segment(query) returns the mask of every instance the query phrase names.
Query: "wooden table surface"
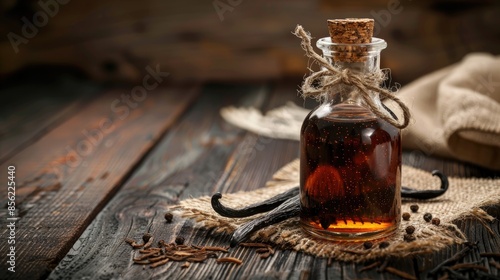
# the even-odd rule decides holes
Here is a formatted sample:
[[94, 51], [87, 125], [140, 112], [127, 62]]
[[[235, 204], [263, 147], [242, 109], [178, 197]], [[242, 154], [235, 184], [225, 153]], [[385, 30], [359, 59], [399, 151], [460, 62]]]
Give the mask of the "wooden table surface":
[[[133, 264], [133, 250], [123, 240], [128, 237], [139, 240], [146, 231], [170, 243], [178, 236], [184, 236], [187, 244], [228, 246], [229, 236], [198, 228], [192, 221], [176, 217], [173, 223], [166, 223], [164, 217], [167, 208], [186, 198], [260, 188], [283, 165], [298, 157], [298, 142], [261, 137], [228, 124], [219, 116], [219, 109], [226, 106], [254, 106], [265, 111], [284, 104], [288, 99], [303, 104], [297, 96], [297, 80], [244, 84], [212, 84], [165, 85], [135, 99], [126, 99], [133, 87], [112, 88], [92, 87], [82, 90], [79, 85], [52, 89], [41, 87], [3, 90], [4, 96], [1, 115], [1, 184], [0, 197], [3, 207], [1, 213], [1, 278], [28, 279], [395, 279], [394, 275], [374, 271], [358, 272], [365, 264], [334, 262], [329, 265], [327, 260], [292, 251], [279, 251], [269, 259], [261, 260], [251, 249], [238, 247], [230, 253], [246, 261], [242, 265], [218, 264], [211, 260], [183, 269], [178, 261], [153, 269]], [[403, 162], [426, 170], [441, 169], [446, 175], [490, 177], [500, 176], [500, 173], [457, 162], [429, 157], [421, 153], [405, 151]], [[494, 237], [473, 219], [457, 223], [471, 241], [479, 241], [478, 249], [461, 262], [478, 261], [480, 252], [500, 252], [500, 223], [496, 219], [491, 225]], [[426, 279], [428, 270], [464, 247], [459, 245], [429, 255], [390, 260], [390, 264], [420, 279]], [[6, 176], [9, 166], [15, 166], [16, 197], [15, 262], [15, 274], [7, 271], [6, 255], [10, 246], [7, 242], [9, 231], [6, 226], [8, 218]], [[500, 275], [500, 271], [485, 260], [484, 264], [492, 275]], [[486, 209], [489, 213], [498, 217], [500, 206]], [[28, 90], [44, 94], [24, 94]]]

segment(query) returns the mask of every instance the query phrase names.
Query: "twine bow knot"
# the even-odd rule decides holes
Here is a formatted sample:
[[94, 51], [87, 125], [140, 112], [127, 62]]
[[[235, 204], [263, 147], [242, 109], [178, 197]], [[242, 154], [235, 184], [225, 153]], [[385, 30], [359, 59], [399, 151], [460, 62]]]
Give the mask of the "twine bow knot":
[[[370, 108], [374, 114], [400, 129], [407, 127], [411, 116], [408, 107], [390, 91], [384, 88], [380, 87], [381, 82], [385, 79], [385, 75], [380, 70], [368, 73], [362, 73], [354, 72], [349, 69], [339, 69], [330, 64], [325, 58], [315, 52], [311, 44], [311, 36], [298, 24], [293, 34], [301, 39], [301, 46], [305, 51], [307, 56], [311, 58], [324, 69], [312, 73], [305, 78], [301, 87], [303, 96], [320, 99], [337, 87], [342, 84], [357, 87], [361, 97]], [[386, 112], [381, 110], [379, 106], [374, 102], [371, 92], [378, 93], [383, 99], [387, 98], [395, 102], [401, 110], [403, 115], [402, 123], [397, 121]]]
[[350, 72], [349, 69], [345, 69], [340, 72], [340, 76], [342, 83], [346, 84], [347, 85], [352, 85], [350, 76]]

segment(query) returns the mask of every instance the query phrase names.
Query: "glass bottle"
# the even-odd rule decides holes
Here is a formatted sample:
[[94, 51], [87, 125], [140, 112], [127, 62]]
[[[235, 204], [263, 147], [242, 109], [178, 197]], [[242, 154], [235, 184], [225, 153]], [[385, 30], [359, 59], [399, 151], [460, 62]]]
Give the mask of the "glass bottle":
[[[335, 92], [329, 92], [323, 102], [306, 116], [301, 129], [300, 150], [300, 194], [301, 212], [300, 219], [302, 227], [312, 235], [335, 240], [353, 240], [360, 241], [384, 237], [391, 234], [400, 224], [401, 200], [400, 190], [401, 182], [401, 135], [399, 129], [374, 114], [360, 97], [355, 87], [343, 85]], [[340, 70], [345, 69], [362, 73], [367, 73], [380, 70], [380, 53], [387, 45], [383, 39], [373, 38], [369, 44], [333, 44], [329, 36], [318, 40], [317, 45], [323, 52], [323, 57]], [[340, 58], [349, 57], [348, 50], [362, 50], [360, 58], [354, 61]], [[372, 92], [371, 98], [382, 108], [382, 104], [377, 94]], [[384, 106], [382, 110], [394, 115]]]

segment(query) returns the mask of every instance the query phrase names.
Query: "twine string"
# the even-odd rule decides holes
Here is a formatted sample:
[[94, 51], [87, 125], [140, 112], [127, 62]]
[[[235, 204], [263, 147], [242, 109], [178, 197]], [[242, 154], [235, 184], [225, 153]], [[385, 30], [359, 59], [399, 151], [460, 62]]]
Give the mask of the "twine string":
[[[349, 69], [339, 69], [335, 67], [319, 54], [315, 52], [311, 44], [311, 36], [298, 24], [293, 34], [301, 39], [301, 46], [304, 50], [307, 56], [319, 65], [323, 67], [323, 69], [312, 73], [305, 78], [301, 87], [303, 97], [308, 97], [315, 98], [319, 100], [334, 89], [343, 84], [356, 87], [359, 91], [362, 100], [367, 104], [374, 114], [396, 127], [402, 129], [408, 126], [411, 116], [409, 109], [405, 104], [390, 91], [384, 88], [380, 87], [380, 83], [385, 80], [385, 76], [381, 70], [365, 73], [354, 72]], [[390, 116], [388, 112], [382, 111], [372, 98], [372, 92], [377, 93], [384, 99], [390, 99], [398, 105], [403, 115], [403, 121], [399, 122]], [[318, 86], [317, 81], [322, 81]]]

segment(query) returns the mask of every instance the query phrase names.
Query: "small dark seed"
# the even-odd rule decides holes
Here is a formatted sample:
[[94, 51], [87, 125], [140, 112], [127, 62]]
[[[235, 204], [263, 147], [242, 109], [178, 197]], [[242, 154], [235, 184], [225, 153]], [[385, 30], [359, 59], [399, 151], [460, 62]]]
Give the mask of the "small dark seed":
[[432, 214], [430, 213], [426, 213], [423, 215], [423, 219], [427, 222], [430, 222], [432, 219]]
[[431, 220], [432, 224], [433, 224], [437, 226], [440, 224], [440, 219], [438, 218], [434, 218]]
[[407, 226], [405, 230], [407, 234], [413, 234], [415, 230], [415, 227], [411, 225], [409, 226]]
[[389, 242], [385, 241], [384, 241], [379, 244], [379, 248], [382, 249], [387, 248], [390, 244]]
[[180, 236], [178, 236], [177, 238], [176, 236], [175, 243], [178, 245], [183, 245], [185, 240], [184, 237]]
[[368, 249], [372, 248], [373, 244], [372, 242], [368, 241], [367, 241], [363, 243], [363, 247], [366, 249]]
[[405, 212], [402, 214], [403, 221], [404, 220], [408, 221], [409, 220], [411, 215], [409, 214], [411, 213]]
[[149, 233], [145, 233], [142, 238], [145, 244], [146, 243], [150, 240], [150, 238], [153, 236]]
[[410, 206], [411, 211], [414, 212], [414, 213], [418, 211], [419, 207], [418, 205], [414, 204]]
[[404, 240], [407, 242], [411, 242], [417, 239], [416, 238], [414, 235], [410, 234], [405, 234], [404, 236]]
[[166, 212], [164, 216], [167, 223], [171, 223], [173, 219], [173, 214], [169, 212]]

